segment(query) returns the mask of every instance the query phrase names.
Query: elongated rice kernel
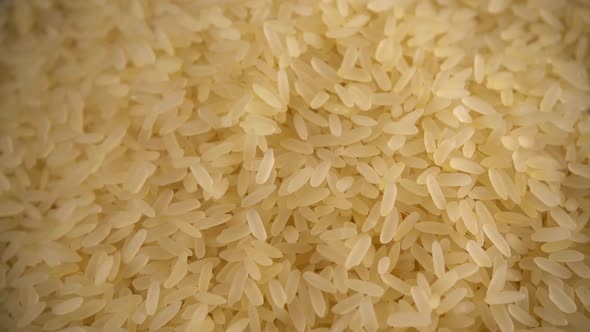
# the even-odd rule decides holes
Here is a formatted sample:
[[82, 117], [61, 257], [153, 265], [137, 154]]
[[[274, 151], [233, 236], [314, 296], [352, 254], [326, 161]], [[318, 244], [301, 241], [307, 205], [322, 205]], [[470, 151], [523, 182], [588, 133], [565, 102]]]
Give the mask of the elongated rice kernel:
[[533, 179], [529, 179], [528, 183], [530, 190], [535, 196], [545, 204], [550, 207], [555, 207], [560, 203], [560, 198], [546, 185], [539, 181]]
[[142, 163], [138, 163], [135, 168], [133, 168], [126, 180], [124, 185], [125, 189], [132, 193], [136, 193], [139, 192], [149, 177], [156, 171], [157, 167], [153, 164], [149, 162], [144, 162]]
[[382, 229], [380, 233], [380, 243], [385, 244], [391, 242], [394, 238], [399, 222], [399, 215], [397, 210], [394, 208], [385, 218]]
[[276, 95], [267, 88], [259, 84], [255, 83], [252, 86], [252, 91], [263, 101], [270, 106], [276, 108], [281, 108], [281, 102]]
[[68, 313], [72, 312], [80, 307], [84, 301], [82, 297], [72, 297], [72, 298], [65, 300], [62, 301], [56, 304], [52, 307], [52, 312], [57, 315], [64, 315]]
[[337, 115], [333, 114], [330, 114], [329, 118], [328, 116], [329, 126], [330, 132], [335, 136], [341, 136], [342, 134], [342, 127], [340, 119]]
[[391, 212], [394, 207], [396, 199], [397, 193], [397, 184], [393, 182], [389, 182], [385, 184], [381, 203], [380, 208], [380, 212], [381, 216], [386, 216]]
[[279, 95], [283, 102], [283, 103], [288, 104], [290, 100], [290, 90], [289, 81], [287, 73], [285, 69], [281, 68], [277, 73], [277, 79], [278, 89]]
[[311, 167], [305, 167], [294, 174], [292, 178], [290, 180], [288, 184], [287, 190], [290, 194], [291, 193], [296, 191], [302, 187], [309, 181], [313, 174], [313, 168]]
[[[346, 88], [339, 84], [335, 84], [334, 89], [337, 95], [345, 106], [347, 107], [351, 107], [354, 105], [354, 101], [352, 97]], [[338, 136], [340, 135], [335, 135]]]
[[265, 183], [269, 178], [274, 166], [274, 153], [273, 149], [268, 149], [265, 153], [261, 161], [257, 171], [256, 178], [256, 183], [261, 184]]
[[150, 285], [147, 291], [146, 299], [145, 304], [146, 311], [148, 315], [152, 315], [155, 313], [158, 306], [159, 299], [160, 295], [160, 285], [157, 281], [153, 281]]
[[325, 179], [331, 167], [330, 162], [326, 161], [323, 161], [316, 167], [310, 179], [310, 185], [313, 187], [317, 187], [322, 184], [322, 183]]
[[439, 242], [435, 240], [432, 244], [432, 256], [433, 262], [434, 272], [439, 278], [444, 274], [445, 270], [445, 261], [444, 254], [441, 247]]
[[336, 81], [338, 80], [338, 76], [335, 70], [328, 64], [322, 60], [316, 57], [313, 57], [310, 62], [313, 69], [319, 74], [325, 78], [331, 81]]
[[444, 173], [437, 175], [438, 184], [442, 187], [459, 187], [467, 185], [472, 182], [472, 178], [470, 175], [462, 173]]
[[556, 262], [551, 261], [546, 258], [542, 257], [536, 257], [533, 261], [539, 268], [559, 278], [566, 279], [571, 278], [572, 272], [562, 265]]
[[335, 293], [335, 289], [333, 285], [330, 281], [314, 272], [313, 272], [308, 271], [303, 273], [302, 277], [311, 287], [315, 287], [325, 292], [330, 293]]
[[398, 93], [403, 90], [416, 73], [416, 67], [409, 68], [411, 69], [405, 71], [396, 83], [393, 88], [394, 92]]
[[581, 253], [577, 251], [571, 250], [562, 250], [560, 251], [553, 252], [548, 256], [549, 260], [557, 262], [580, 262], [584, 260], [584, 255]]
[[379, 274], [384, 274], [390, 272], [388, 271], [390, 268], [391, 262], [389, 258], [390, 257], [383, 257], [379, 260], [378, 265], [378, 270]]
[[[458, 274], [454, 271], [449, 271], [444, 273], [432, 284], [432, 288], [431, 292], [434, 294], [444, 294], [454, 286], [458, 280]], [[433, 305], [432, 300], [431, 301], [431, 305]], [[435, 303], [439, 301], [437, 300]]]
[[186, 256], [179, 256], [175, 261], [172, 267], [168, 276], [163, 284], [164, 288], [171, 288], [178, 284], [186, 275], [188, 270], [186, 260]]
[[95, 273], [95, 278], [94, 282], [96, 286], [105, 282], [113, 266], [114, 262], [113, 256], [109, 255], [107, 255], [98, 266]]
[[387, 324], [394, 327], [398, 328], [411, 327], [424, 327], [429, 325], [431, 321], [430, 317], [427, 313], [421, 312], [396, 312], [389, 315], [387, 319]]
[[268, 237], [263, 223], [260, 216], [256, 210], [250, 208], [246, 215], [248, 225], [253, 236], [256, 238], [264, 241]]
[[499, 327], [501, 332], [509, 332], [514, 331], [514, 324], [507, 310], [505, 305], [490, 305], [490, 311], [495, 320]]
[[433, 155], [433, 159], [436, 165], [442, 165], [447, 159], [452, 150], [455, 148], [455, 142], [452, 140], [448, 139], [439, 143], [439, 145], [437, 149], [434, 153]]
[[455, 169], [458, 170], [468, 173], [473, 174], [480, 174], [484, 172], [484, 169], [478, 164], [468, 159], [462, 158], [456, 157], [458, 158], [452, 158], [450, 161], [450, 166]]
[[534, 327], [538, 326], [538, 323], [536, 319], [526, 311], [519, 306], [514, 304], [509, 304], [507, 307], [508, 311], [513, 318], [519, 322], [525, 325], [530, 327]]
[[488, 175], [491, 183], [494, 190], [498, 195], [501, 198], [505, 200], [508, 199], [508, 192], [505, 184], [502, 177], [496, 169], [491, 168], [489, 169], [488, 170]]
[[555, 207], [550, 210], [550, 214], [553, 219], [562, 227], [567, 229], [572, 230], [576, 229], [577, 225], [576, 221], [568, 214], [562, 209], [559, 207]]
[[463, 123], [471, 123], [472, 121], [472, 119], [467, 110], [461, 105], [459, 105], [453, 109], [453, 113], [457, 119]]
[[568, 169], [573, 173], [580, 176], [590, 179], [590, 165], [586, 165], [578, 163], [569, 163], [568, 165]]
[[440, 303], [436, 310], [437, 314], [443, 314], [447, 312], [453, 308], [466, 296], [468, 292], [466, 288], [455, 288], [447, 293]]
[[432, 199], [437, 208], [441, 209], [441, 210], [445, 208], [446, 204], [446, 199], [436, 178], [436, 176], [431, 174], [427, 176], [426, 181], [427, 188]]
[[316, 314], [320, 317], [324, 317], [326, 313], [326, 304], [322, 292], [318, 289], [314, 287], [307, 287], [312, 306]]
[[245, 331], [246, 327], [247, 327], [249, 322], [248, 318], [242, 318], [235, 321], [230, 325], [228, 326], [227, 331], [228, 332], [240, 332]]
[[311, 101], [309, 106], [313, 109], [317, 109], [323, 106], [329, 98], [329, 96], [326, 92], [322, 90], [323, 91], [318, 92]]
[[552, 285], [549, 285], [549, 297], [558, 308], [562, 311], [566, 313], [573, 313], [577, 311], [577, 306], [572, 298], [560, 287], [556, 287]]
[[467, 243], [466, 248], [469, 254], [473, 260], [476, 264], [482, 267], [491, 267], [492, 263], [490, 258], [487, 254], [477, 243], [470, 239]]
[[135, 256], [144, 242], [147, 236], [147, 231], [144, 229], [139, 229], [134, 235], [129, 238], [127, 243], [123, 246], [122, 253], [122, 259], [124, 263], [130, 262]]
[[410, 292], [414, 301], [419, 312], [429, 312], [431, 309], [429, 302], [428, 295], [424, 289], [420, 287], [416, 286], [415, 287], [411, 287]]
[[510, 303], [515, 303], [521, 301], [525, 299], [525, 294], [521, 292], [515, 291], [500, 291], [498, 292], [493, 292], [490, 294], [488, 294], [485, 300], [487, 304], [494, 305], [502, 305]]
[[279, 307], [283, 307], [287, 301], [287, 297], [283, 288], [279, 281], [273, 279], [269, 281], [269, 291], [271, 295], [271, 297], [274, 303]]
[[511, 250], [509, 244], [499, 232], [495, 226], [491, 224], [486, 224], [482, 226], [482, 227], [485, 234], [490, 240], [494, 245], [504, 256], [509, 257], [511, 256]]
[[368, 250], [371, 245], [371, 239], [369, 235], [363, 233], [357, 240], [351, 250], [346, 259], [345, 266], [348, 270], [349, 269], [361, 263], [365, 256]]
[[468, 96], [462, 98], [462, 103], [476, 112], [486, 115], [493, 114], [497, 113], [496, 112], [496, 110], [488, 103], [482, 99], [479, 98], [474, 96]]
[[555, 84], [549, 87], [545, 93], [540, 103], [540, 107], [539, 108], [541, 112], [547, 112], [551, 111], [557, 102], [560, 97], [562, 92], [560, 86]]
[[190, 167], [191, 172], [197, 181], [203, 188], [203, 189], [207, 191], [211, 191], [213, 188], [213, 180], [210, 175], [208, 171], [199, 163], [195, 164]]
[[378, 174], [375, 172], [374, 168], [367, 164], [368, 163], [359, 162], [356, 167], [358, 172], [364, 177], [366, 181], [373, 184], [377, 184], [380, 182], [380, 178]]
[[414, 227], [418, 230], [423, 233], [442, 235], [451, 233], [452, 231], [451, 227], [449, 227], [449, 225], [442, 222], [425, 221], [416, 223]]
[[465, 226], [469, 232], [475, 235], [479, 233], [479, 225], [470, 205], [467, 200], [461, 200], [459, 203], [459, 212]]
[[304, 119], [298, 114], [293, 115], [293, 122], [295, 130], [300, 139], [304, 141], [307, 140], [309, 135], [307, 126]]
[[399, 136], [395, 135], [397, 136], [393, 136], [388, 140], [387, 144], [390, 149], [394, 151], [399, 150], [405, 144], [406, 138], [405, 136]]

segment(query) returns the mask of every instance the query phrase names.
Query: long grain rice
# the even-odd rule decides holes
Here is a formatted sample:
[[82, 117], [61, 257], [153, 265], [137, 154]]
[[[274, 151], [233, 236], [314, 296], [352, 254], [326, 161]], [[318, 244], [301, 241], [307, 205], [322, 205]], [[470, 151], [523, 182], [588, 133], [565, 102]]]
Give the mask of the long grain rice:
[[383, 224], [380, 234], [380, 241], [383, 245], [392, 241], [395, 235], [399, 222], [399, 215], [398, 210], [394, 208], [385, 218]]
[[578, 309], [574, 301], [562, 288], [553, 286], [554, 285], [549, 285], [549, 297], [558, 308], [562, 311], [569, 314], [573, 313]]
[[69, 299], [61, 301], [61, 302], [54, 304], [50, 311], [56, 315], [64, 315], [69, 313], [72, 312], [77, 309], [81, 306], [83, 302], [83, 298], [81, 297], [74, 297]]
[[430, 195], [433, 201], [437, 208], [441, 209], [441, 210], [445, 208], [446, 204], [446, 200], [444, 195], [438, 182], [435, 176], [431, 174], [427, 176], [426, 181], [427, 188]]
[[433, 262], [434, 272], [439, 278], [442, 276], [445, 270], [445, 261], [444, 254], [441, 247], [439, 242], [435, 240], [432, 244], [432, 250], [431, 248]]
[[549, 259], [542, 257], [534, 257], [534, 263], [541, 269], [559, 278], [566, 279], [570, 278], [572, 276], [572, 272], [562, 265], [556, 262], [550, 261]]
[[302, 277], [311, 287], [315, 287], [325, 292], [332, 293], [336, 292], [335, 291], [333, 284], [328, 280], [322, 276], [321, 276], [316, 273], [307, 271], [303, 273]]
[[506, 308], [506, 306], [502, 305], [490, 305], [490, 311], [495, 321], [499, 328], [503, 332], [514, 331], [514, 324]]
[[590, 80], [588, 74], [590, 8], [585, 1], [416, 1], [369, 0], [301, 1], [67, 1], [6, 0], [0, 4], [0, 300], [0, 330], [13, 331], [332, 331], [565, 331], [584, 330], [588, 324], [590, 304], [587, 225], [590, 214], [589, 187]]
[[507, 242], [499, 232], [496, 227], [491, 224], [486, 224], [482, 226], [482, 227], [485, 234], [490, 240], [494, 245], [504, 256], [509, 257], [511, 256], [511, 250], [509, 245]]
[[389, 214], [392, 210], [395, 204], [397, 193], [397, 185], [393, 182], [386, 183], [384, 188], [383, 193], [382, 199], [380, 207], [380, 212], [381, 216], [385, 216]]
[[260, 216], [256, 210], [252, 209], [247, 211], [246, 217], [248, 225], [253, 236], [258, 239], [262, 240], [266, 240], [267, 234], [263, 223]]
[[279, 307], [283, 307], [287, 301], [287, 296], [282, 286], [278, 281], [273, 279], [269, 281], [269, 290], [271, 297], [271, 298], [275, 305]]
[[261, 184], [265, 183], [269, 178], [274, 166], [274, 160], [275, 160], [274, 156], [273, 149], [268, 149], [265, 153], [259, 165], [256, 175], [256, 183]]
[[428, 314], [419, 312], [397, 312], [389, 315], [387, 319], [387, 324], [394, 327], [398, 328], [411, 327], [424, 327], [430, 325], [430, 318]]
[[471, 240], [467, 242], [466, 249], [469, 254], [473, 260], [476, 264], [482, 267], [491, 267], [492, 263], [490, 258], [487, 254], [477, 243], [472, 240]]
[[356, 241], [346, 259], [345, 266], [348, 270], [349, 269], [361, 263], [365, 256], [368, 250], [371, 245], [371, 237], [363, 233]]

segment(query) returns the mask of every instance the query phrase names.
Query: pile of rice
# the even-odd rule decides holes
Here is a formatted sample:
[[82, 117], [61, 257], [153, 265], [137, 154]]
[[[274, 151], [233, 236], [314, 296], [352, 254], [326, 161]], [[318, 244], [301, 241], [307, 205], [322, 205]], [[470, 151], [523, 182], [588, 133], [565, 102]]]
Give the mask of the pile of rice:
[[13, 0], [0, 3], [0, 328], [4, 331], [155, 331], [168, 332], [201, 331], [503, 331], [586, 331], [590, 323], [590, 49], [590, 3], [586, 0], [280, 0]]

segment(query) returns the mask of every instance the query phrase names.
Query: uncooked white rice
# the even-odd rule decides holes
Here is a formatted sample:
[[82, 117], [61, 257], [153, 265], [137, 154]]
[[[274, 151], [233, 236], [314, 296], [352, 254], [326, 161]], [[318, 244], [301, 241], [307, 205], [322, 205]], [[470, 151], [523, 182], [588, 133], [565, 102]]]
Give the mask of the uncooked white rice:
[[562, 279], [568, 279], [572, 277], [572, 272], [560, 263], [554, 262], [546, 258], [542, 257], [535, 257], [534, 262], [539, 268], [548, 273]]
[[396, 233], [398, 227], [399, 219], [399, 215], [398, 211], [394, 208], [385, 218], [383, 224], [380, 234], [379, 239], [382, 244], [390, 243], [393, 239]]
[[466, 245], [466, 249], [469, 254], [475, 263], [481, 267], [491, 267], [492, 263], [490, 258], [488, 254], [473, 240], [469, 240]]
[[252, 209], [247, 211], [246, 216], [247, 222], [251, 232], [254, 237], [263, 241], [267, 239], [267, 234], [260, 216], [256, 210]]
[[283, 288], [279, 281], [273, 279], [269, 281], [269, 290], [273, 303], [278, 307], [283, 307], [287, 301], [287, 297]]
[[363, 234], [358, 237], [352, 248], [349, 253], [346, 259], [345, 266], [348, 270], [349, 269], [361, 263], [365, 256], [368, 250], [371, 245], [371, 238], [367, 234]]
[[426, 177], [426, 183], [428, 191], [432, 200], [436, 207], [440, 209], [444, 209], [446, 205], [446, 201], [445, 197], [437, 180], [435, 175], [431, 174]]
[[313, 272], [308, 271], [303, 273], [302, 277], [311, 287], [315, 287], [319, 289], [325, 291], [323, 292], [333, 293], [335, 292], [334, 288], [332, 284], [328, 279]]
[[56, 315], [63, 315], [72, 312], [77, 309], [81, 306], [83, 302], [83, 298], [81, 297], [72, 297], [74, 298], [67, 299], [54, 304], [51, 309], [52, 313]]
[[348, 279], [347, 285], [349, 289], [359, 292], [371, 297], [376, 297], [378, 298], [384, 295], [384, 290], [382, 287], [375, 283], [367, 281], [355, 279]]
[[494, 245], [504, 256], [509, 257], [511, 256], [511, 250], [509, 245], [501, 234], [494, 225], [490, 224], [483, 224], [482, 228], [485, 234]]
[[389, 182], [384, 185], [382, 200], [380, 206], [380, 212], [381, 216], [385, 216], [389, 214], [394, 208], [397, 195], [397, 186], [395, 182]]
[[513, 318], [525, 326], [530, 327], [534, 327], [538, 326], [538, 323], [536, 319], [526, 310], [522, 308], [522, 307], [515, 304], [509, 304], [507, 307], [508, 311]]
[[271, 91], [267, 88], [259, 84], [255, 83], [252, 86], [252, 91], [263, 101], [269, 105], [275, 108], [281, 108], [281, 102], [277, 96]]
[[590, 322], [589, 220], [590, 214], [590, 47], [590, 7], [586, 1], [431, 1], [427, 0], [225, 1], [195, 0], [128, 1], [6, 0], [0, 7], [0, 331], [107, 331], [412, 331], [583, 331]]
[[413, 327], [427, 327], [430, 323], [430, 318], [429, 314], [421, 312], [406, 312], [401, 311], [390, 314], [387, 320], [387, 324], [396, 328]]
[[549, 297], [558, 308], [565, 313], [569, 314], [574, 313], [577, 309], [576, 303], [574, 301], [562, 288], [551, 285], [549, 285], [548, 289], [549, 293]]
[[152, 281], [148, 289], [146, 294], [145, 307], [146, 313], [149, 315], [153, 315], [156, 311], [157, 310], [160, 293], [160, 284], [156, 281]]
[[266, 182], [270, 176], [274, 166], [274, 156], [273, 149], [267, 149], [264, 154], [257, 171], [256, 178], [256, 184], [262, 184]]
[[506, 308], [506, 306], [502, 305], [490, 305], [490, 311], [495, 322], [499, 326], [500, 331], [505, 332], [510, 331], [514, 331], [514, 324], [510, 317]]

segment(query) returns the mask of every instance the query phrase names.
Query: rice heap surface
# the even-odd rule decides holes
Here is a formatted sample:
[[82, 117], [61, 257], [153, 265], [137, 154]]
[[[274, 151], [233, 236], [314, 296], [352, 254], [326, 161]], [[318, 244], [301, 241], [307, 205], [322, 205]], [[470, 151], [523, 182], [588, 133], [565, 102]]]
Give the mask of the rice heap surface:
[[2, 2], [0, 10], [0, 328], [4, 331], [164, 331], [424, 331], [586, 331], [590, 323], [590, 82], [590, 3], [585, 0], [417, 0], [176, 0], [15, 0]]

